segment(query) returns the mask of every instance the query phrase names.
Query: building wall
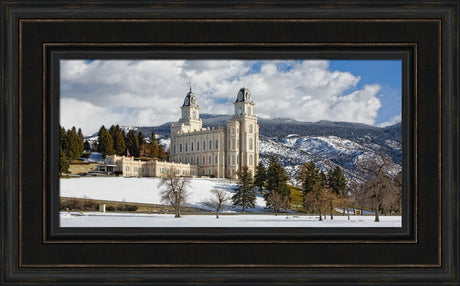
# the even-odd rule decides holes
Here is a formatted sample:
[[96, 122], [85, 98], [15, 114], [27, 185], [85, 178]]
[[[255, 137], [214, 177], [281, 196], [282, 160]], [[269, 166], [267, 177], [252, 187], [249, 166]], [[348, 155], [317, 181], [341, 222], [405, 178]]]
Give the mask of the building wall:
[[145, 161], [137, 160], [132, 157], [119, 156], [115, 155], [107, 156], [106, 155], [105, 164], [112, 164], [117, 165], [116, 171], [121, 171], [125, 177], [162, 177], [166, 173], [174, 169], [177, 175], [184, 176], [198, 176], [198, 171], [197, 166], [186, 164], [162, 161], [155, 160]]
[[226, 145], [224, 144], [226, 136], [225, 129], [221, 128], [216, 129], [202, 128], [201, 130], [193, 132], [189, 132], [186, 130], [178, 130], [175, 134], [171, 134], [170, 157], [170, 162], [190, 164], [197, 165], [198, 175], [221, 177], [225, 177], [225, 149]]

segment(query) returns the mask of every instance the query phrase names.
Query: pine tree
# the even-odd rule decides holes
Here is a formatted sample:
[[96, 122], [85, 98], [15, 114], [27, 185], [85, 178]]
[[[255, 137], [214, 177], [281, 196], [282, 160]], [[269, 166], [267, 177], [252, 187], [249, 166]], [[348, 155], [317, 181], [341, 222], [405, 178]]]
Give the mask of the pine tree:
[[65, 143], [66, 139], [66, 131], [64, 127], [60, 126], [59, 129], [59, 144], [61, 149], [62, 147], [63, 152], [66, 152], [64, 148]]
[[60, 147], [60, 151], [59, 153], [60, 157], [59, 166], [59, 171], [60, 175], [70, 173], [69, 170], [69, 163], [66, 157], [64, 150]]
[[162, 160], [167, 160], [168, 156], [168, 154], [164, 149], [163, 145], [158, 145], [158, 158]]
[[66, 134], [64, 142], [64, 146], [63, 150], [67, 158], [71, 160], [75, 160], [81, 157], [84, 148], [83, 141], [78, 135], [75, 127], [73, 127], [73, 128], [67, 131]]
[[275, 157], [271, 157], [269, 165], [267, 172], [266, 188], [268, 192], [265, 196], [268, 208], [272, 206], [268, 202], [268, 194], [273, 191], [274, 191], [280, 194], [284, 197], [290, 199], [290, 190], [287, 184], [289, 177], [283, 167], [279, 163]]
[[139, 145], [138, 138], [134, 130], [130, 130], [127, 135], [126, 138], [125, 143], [126, 141], [126, 146], [128, 149], [131, 155], [135, 157], [139, 157], [140, 155], [140, 150]]
[[146, 143], [144, 134], [140, 131], [139, 130], [138, 137], [139, 146], [143, 146]]
[[332, 192], [334, 192], [336, 195], [343, 196], [347, 193], [346, 192], [347, 181], [343, 173], [341, 168], [337, 166], [333, 171], [332, 169], [328, 172], [327, 179], [327, 183]]
[[233, 207], [238, 207], [238, 206], [242, 207], [243, 214], [247, 208], [251, 208], [255, 206], [256, 198], [252, 176], [247, 167], [245, 165], [241, 171], [237, 173], [239, 181], [238, 186], [235, 190], [235, 194], [232, 197]]
[[98, 146], [97, 151], [103, 154], [104, 158], [107, 155], [111, 155], [115, 154], [113, 138], [112, 137], [107, 131], [104, 126], [101, 126], [98, 136]]
[[126, 152], [125, 136], [124, 135], [122, 131], [120, 130], [121, 131], [117, 132], [114, 142], [114, 148], [115, 154], [119, 155], [120, 156], [124, 155]]
[[265, 186], [267, 179], [267, 171], [265, 167], [262, 162], [259, 162], [258, 167], [257, 165], [256, 170], [254, 178], [254, 183], [260, 193], [262, 193], [265, 188]]
[[84, 138], [81, 128], [80, 129], [79, 127], [78, 132], [77, 134], [79, 138], [80, 138], [83, 142]]
[[84, 143], [84, 150], [88, 151], [91, 150], [91, 146], [88, 140], [85, 140]]

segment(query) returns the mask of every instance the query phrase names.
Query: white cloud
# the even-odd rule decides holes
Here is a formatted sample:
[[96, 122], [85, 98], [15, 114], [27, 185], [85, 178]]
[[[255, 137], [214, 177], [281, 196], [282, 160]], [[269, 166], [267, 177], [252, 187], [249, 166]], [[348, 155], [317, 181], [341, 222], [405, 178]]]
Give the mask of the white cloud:
[[201, 113], [229, 114], [233, 112], [233, 102], [240, 87], [247, 87], [251, 90], [256, 106], [256, 114], [265, 117], [288, 117], [303, 121], [333, 120], [374, 124], [381, 104], [378, 95], [380, 85], [366, 85], [360, 89], [355, 89], [361, 78], [348, 72], [330, 71], [328, 61], [266, 61], [257, 63], [261, 71], [253, 66], [256, 62], [235, 60], [203, 61], [166, 60], [126, 61], [122, 60], [98, 61], [65, 60], [61, 62], [61, 124], [67, 128], [74, 126], [81, 127], [86, 135], [96, 131], [103, 124], [109, 125], [113, 124], [142, 126], [157, 125], [170, 121], [177, 121], [180, 115], [180, 107], [191, 83], [201, 109]]

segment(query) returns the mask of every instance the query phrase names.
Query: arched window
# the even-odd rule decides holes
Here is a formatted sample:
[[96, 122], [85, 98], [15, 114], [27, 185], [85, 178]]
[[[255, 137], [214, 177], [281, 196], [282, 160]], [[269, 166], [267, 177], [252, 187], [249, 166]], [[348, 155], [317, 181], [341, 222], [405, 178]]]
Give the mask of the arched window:
[[194, 165], [193, 164], [193, 157], [190, 157], [190, 164]]
[[208, 160], [208, 164], [211, 165], [212, 163], [212, 156], [209, 156]]
[[206, 141], [203, 141], [203, 150], [207, 149], [206, 148]]
[[249, 165], [252, 166], [253, 164], [253, 155], [249, 155]]
[[232, 155], [232, 165], [236, 164], [235, 163], [235, 155]]
[[194, 149], [194, 146], [192, 141], [191, 143], [191, 151], [195, 150]]
[[249, 133], [253, 133], [253, 126], [251, 123], [249, 126]]
[[209, 140], [209, 148], [211, 151], [212, 147], [212, 140]]
[[184, 157], [184, 164], [187, 164], [187, 157]]
[[173, 148], [173, 152], [175, 155], [176, 151], [176, 146], [174, 143]]
[[253, 150], [253, 139], [251, 138], [249, 138], [249, 150]]
[[200, 165], [199, 161], [200, 163], [199, 158], [197, 155], [196, 160], [196, 162], [198, 166]]
[[198, 144], [201, 142], [197, 141], [197, 151], [201, 150], [200, 149], [200, 145]]
[[180, 143], [179, 146], [179, 151], [181, 154], [182, 150], [182, 143]]
[[206, 165], [206, 159], [204, 155], [202, 158], [202, 161], [203, 165]]
[[185, 143], [185, 152], [188, 152], [188, 143]]
[[218, 156], [215, 156], [215, 164], [218, 164]]
[[216, 139], [215, 144], [215, 148], [218, 149], [218, 139]]

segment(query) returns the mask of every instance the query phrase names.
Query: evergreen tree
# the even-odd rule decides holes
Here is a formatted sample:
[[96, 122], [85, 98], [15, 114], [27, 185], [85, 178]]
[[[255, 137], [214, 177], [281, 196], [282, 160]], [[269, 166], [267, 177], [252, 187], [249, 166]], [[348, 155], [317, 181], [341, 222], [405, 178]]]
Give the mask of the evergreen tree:
[[63, 150], [67, 158], [71, 160], [75, 160], [81, 157], [84, 148], [83, 141], [78, 135], [75, 127], [73, 127], [73, 128], [67, 131], [66, 134], [64, 142], [64, 146]]
[[247, 167], [245, 165], [241, 171], [237, 173], [239, 181], [238, 186], [235, 190], [235, 194], [232, 197], [233, 207], [238, 207], [238, 206], [242, 207], [243, 214], [247, 208], [251, 208], [255, 206], [256, 198], [252, 176]]
[[161, 145], [158, 145], [158, 158], [162, 160], [167, 160], [168, 156], [168, 154], [169, 153], [165, 152], [163, 145], [159, 144]]
[[84, 143], [84, 150], [88, 150], [87, 151], [91, 150], [91, 148], [90, 144], [88, 140], [85, 140]]
[[126, 151], [126, 148], [125, 137], [122, 131], [120, 129], [119, 133], [118, 131], [114, 140], [114, 148], [115, 154], [120, 156], [125, 155]]
[[115, 154], [113, 138], [112, 137], [107, 131], [104, 126], [101, 126], [98, 136], [98, 146], [97, 151], [103, 154], [104, 158], [107, 155], [111, 155]]
[[139, 146], [143, 146], [146, 143], [144, 134], [140, 131], [138, 134], [138, 138]]
[[59, 142], [60, 148], [61, 148], [64, 153], [65, 151], [64, 147], [66, 140], [66, 131], [64, 127], [60, 126], [59, 129]]
[[80, 138], [83, 142], [84, 138], [81, 128], [79, 128], [77, 134], [79, 138]]
[[327, 179], [327, 183], [332, 192], [336, 194], [337, 195], [342, 197], [347, 195], [346, 193], [347, 181], [343, 173], [341, 168], [337, 166], [334, 170], [331, 169], [328, 173]]
[[70, 173], [69, 170], [69, 163], [66, 157], [65, 153], [61, 147], [60, 148], [60, 153], [59, 151], [60, 156], [59, 167], [59, 171], [60, 175]]
[[265, 188], [265, 186], [267, 179], [267, 171], [265, 167], [262, 162], [259, 162], [258, 167], [257, 165], [256, 170], [254, 178], [254, 183], [260, 193], [262, 193]]
[[308, 162], [303, 165], [302, 165], [297, 174], [297, 180], [301, 183], [304, 190], [305, 195], [306, 194], [314, 190], [315, 190], [315, 188], [319, 186], [319, 187], [324, 188], [324, 183], [325, 179], [324, 173], [320, 172], [320, 171], [316, 166], [314, 162]]
[[[290, 196], [290, 190], [287, 184], [289, 177], [283, 167], [279, 163], [275, 157], [271, 157], [268, 169], [267, 174], [266, 188], [268, 192], [274, 191], [280, 194], [284, 197], [289, 198]], [[268, 207], [272, 207], [268, 203], [267, 204]], [[265, 196], [267, 202], [267, 193]]]
[[131, 155], [131, 156], [138, 157], [140, 156], [140, 150], [139, 145], [138, 138], [134, 130], [130, 130], [127, 135], [126, 138], [126, 146], [128, 149]]

